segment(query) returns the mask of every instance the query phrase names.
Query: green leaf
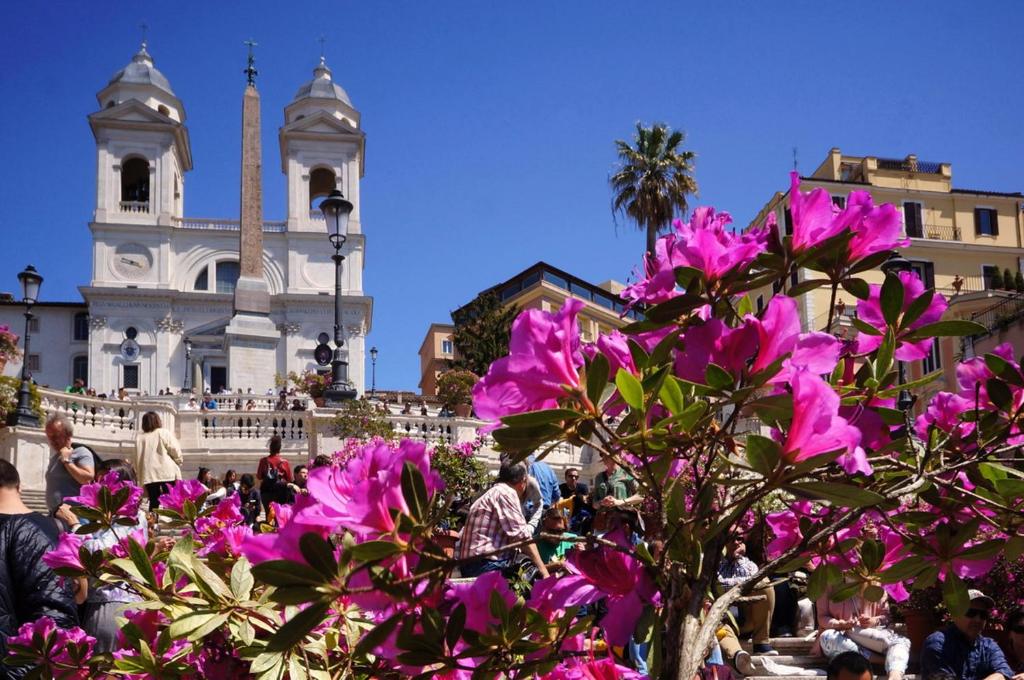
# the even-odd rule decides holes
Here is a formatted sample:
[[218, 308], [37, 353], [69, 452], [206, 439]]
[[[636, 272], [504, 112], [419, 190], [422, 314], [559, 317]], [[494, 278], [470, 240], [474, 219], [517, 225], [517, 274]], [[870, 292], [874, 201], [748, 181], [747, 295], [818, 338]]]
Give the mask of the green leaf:
[[1024, 536], [1016, 535], [1011, 537], [1007, 540], [1004, 553], [1007, 560], [1012, 563], [1018, 560], [1024, 552]]
[[401, 621], [402, 614], [391, 616], [391, 617], [377, 624], [366, 632], [356, 645], [352, 655], [358, 658], [374, 651], [374, 649], [384, 643]]
[[685, 290], [689, 288], [694, 279], [699, 280], [703, 275], [702, 270], [692, 267], [685, 266], [675, 267], [674, 272], [675, 278], [678, 285]]
[[154, 569], [150, 560], [144, 549], [134, 540], [129, 539], [127, 542], [129, 557], [138, 569], [147, 583], [153, 588], [157, 588], [156, 577]]
[[280, 652], [265, 652], [260, 654], [255, 658], [250, 667], [250, 672], [257, 675], [267, 674], [271, 675], [270, 671], [276, 668], [284, 667], [284, 655]]
[[836, 505], [852, 508], [872, 506], [881, 503], [885, 500], [883, 496], [873, 491], [854, 486], [828, 482], [812, 481], [793, 485], [789, 487], [796, 491], [801, 492], [830, 502]]
[[267, 650], [282, 652], [290, 650], [296, 645], [314, 628], [323, 622], [330, 607], [330, 602], [316, 602], [298, 613], [284, 624], [273, 636], [267, 644]]
[[914, 555], [906, 558], [894, 564], [881, 573], [881, 581], [884, 583], [894, 583], [907, 580], [913, 578], [925, 568], [927, 565], [923, 557]]
[[952, 616], [960, 616], [964, 614], [969, 606], [970, 600], [967, 586], [961, 578], [951, 571], [948, 571], [942, 586], [943, 597], [946, 605]]
[[287, 560], [272, 560], [252, 566], [252, 574], [264, 583], [277, 587], [298, 586], [318, 586], [325, 582], [324, 576], [307, 565]]
[[827, 279], [815, 279], [802, 281], [788, 289], [785, 293], [790, 297], [797, 297], [831, 282]]
[[615, 383], [622, 398], [631, 408], [638, 411], [642, 411], [644, 396], [643, 389], [640, 381], [627, 370], [621, 367], [615, 377]]
[[206, 611], [189, 613], [174, 620], [171, 624], [169, 631], [170, 636], [176, 639], [187, 638], [191, 640], [197, 640], [226, 622], [230, 614]]
[[892, 327], [886, 328], [884, 340], [879, 347], [874, 366], [874, 374], [876, 379], [881, 382], [889, 371], [892, 363], [896, 346], [896, 339]]
[[1024, 376], [1006, 360], [999, 356], [994, 354], [985, 354], [984, 359], [986, 365], [993, 374], [1010, 384], [1018, 386], [1024, 386]]
[[718, 390], [725, 390], [733, 387], [735, 380], [731, 374], [723, 368], [713, 363], [709, 363], [705, 370], [705, 378], [708, 385]]
[[679, 384], [676, 380], [671, 378], [665, 380], [659, 392], [659, 397], [661, 402], [669, 411], [672, 415], [679, 415], [685, 407], [685, 403], [683, 394]]
[[359, 561], [368, 562], [380, 560], [391, 556], [401, 552], [401, 548], [393, 542], [384, 540], [375, 540], [358, 544], [349, 551], [353, 558]]
[[645, 314], [647, 319], [656, 322], [664, 322], [673, 321], [701, 306], [707, 302], [703, 298], [695, 295], [686, 294], [682, 294], [647, 310]]
[[989, 540], [976, 544], [956, 555], [959, 559], [970, 560], [975, 560], [988, 559], [996, 555], [1003, 550], [1005, 543], [1002, 539], [998, 540]]
[[405, 461], [401, 475], [401, 487], [404, 499], [409, 509], [410, 516], [415, 520], [419, 521], [424, 517], [428, 509], [429, 503], [428, 494], [422, 472], [412, 461]]
[[591, 362], [587, 370], [586, 381], [586, 386], [588, 398], [592, 403], [596, 405], [600, 403], [605, 387], [608, 383], [610, 370], [609, 362], [603, 354], [598, 353]]
[[850, 321], [856, 329], [861, 332], [869, 335], [880, 336], [884, 335], [884, 331], [873, 326], [856, 317], [851, 317]]
[[858, 278], [848, 278], [841, 281], [842, 288], [855, 297], [861, 300], [867, 300], [870, 296], [870, 289], [869, 285], [865, 280]]
[[241, 600], [245, 600], [249, 599], [254, 584], [254, 580], [251, 570], [251, 565], [244, 556], [238, 559], [232, 568], [230, 578], [230, 584], [231, 590], [236, 599]]
[[890, 327], [896, 327], [904, 302], [904, 291], [902, 281], [895, 275], [891, 274], [887, 274], [881, 288], [880, 295], [880, 305], [884, 320]]
[[913, 322], [917, 321], [930, 305], [935, 293], [934, 289], [928, 289], [909, 304], [906, 311], [903, 315], [900, 325], [901, 330], [909, 327]]
[[903, 336], [904, 340], [910, 341], [933, 337], [958, 337], [975, 335], [986, 332], [985, 326], [973, 321], [958, 319], [952, 319], [924, 325], [916, 329], [907, 335]]
[[808, 577], [807, 588], [807, 595], [812, 601], [816, 601], [824, 595], [828, 587], [828, 577], [826, 569], [820, 567], [813, 570]]
[[877, 585], [871, 584], [866, 587], [864, 593], [865, 599], [872, 602], [880, 602], [885, 595], [884, 589]]
[[553, 423], [560, 423], [566, 420], [574, 420], [579, 418], [582, 414], [570, 409], [555, 408], [546, 410], [534, 411], [515, 415], [505, 416], [501, 418], [502, 422], [509, 427], [516, 427], [542, 425]]
[[781, 454], [781, 448], [778, 443], [771, 439], [760, 435], [751, 434], [746, 437], [746, 457], [752, 468], [765, 477], [769, 476], [778, 464]]
[[[672, 420], [674, 427], [684, 432], [689, 432], [704, 415], [708, 407], [707, 402], [703, 401], [695, 401], [688, 406], [678, 415]], [[669, 379], [674, 381], [674, 378]]]
[[327, 579], [331, 579], [337, 576], [338, 566], [334, 553], [334, 549], [331, 543], [316, 533], [308, 532], [300, 537], [299, 544], [300, 552], [310, 565]]
[[991, 378], [986, 381], [986, 389], [989, 399], [1003, 412], [1010, 413], [1013, 406], [1013, 397], [1012, 392], [1008, 386], [1001, 380], [995, 378]]

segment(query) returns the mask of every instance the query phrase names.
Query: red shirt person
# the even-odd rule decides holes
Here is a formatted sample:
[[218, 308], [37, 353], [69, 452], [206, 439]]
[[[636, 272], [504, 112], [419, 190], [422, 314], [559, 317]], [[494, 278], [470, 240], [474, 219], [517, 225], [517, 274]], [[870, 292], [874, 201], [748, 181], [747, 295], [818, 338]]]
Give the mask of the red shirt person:
[[292, 471], [289, 463], [280, 456], [282, 441], [280, 436], [275, 435], [270, 438], [268, 445], [269, 455], [260, 459], [258, 464], [257, 477], [260, 483], [260, 493], [265, 511], [269, 519], [270, 502], [287, 503], [292, 502], [293, 496], [287, 485], [293, 481]]

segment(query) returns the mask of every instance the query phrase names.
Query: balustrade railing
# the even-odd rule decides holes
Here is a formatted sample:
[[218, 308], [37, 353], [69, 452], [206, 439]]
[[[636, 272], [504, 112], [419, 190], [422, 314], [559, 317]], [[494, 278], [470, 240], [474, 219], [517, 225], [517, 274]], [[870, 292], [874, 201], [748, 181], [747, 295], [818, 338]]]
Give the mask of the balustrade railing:
[[280, 436], [284, 442], [304, 442], [308, 440], [310, 431], [311, 414], [306, 412], [271, 411], [229, 411], [223, 412], [211, 411], [199, 413], [191, 412], [181, 415], [183, 426], [189, 421], [195, 421], [200, 446], [207, 440], [255, 440], [255, 445], [242, 447], [261, 449], [272, 435]]
[[[236, 394], [213, 395], [213, 399], [217, 405], [217, 411], [225, 411], [244, 412], [248, 406], [250, 401], [254, 403], [251, 410], [268, 411], [275, 410], [280, 396], [260, 395], [249, 393], [239, 393]], [[287, 396], [288, 408], [283, 410], [291, 410], [297, 401], [302, 406], [301, 411], [309, 408], [309, 398], [304, 396]], [[237, 407], [241, 401], [241, 410]]]
[[[224, 231], [240, 231], [240, 224], [239, 220], [222, 219], [200, 218], [174, 218], [175, 226], [182, 229], [199, 230]], [[283, 221], [264, 221], [263, 226], [263, 231], [269, 233], [284, 233], [287, 229], [287, 224]]]
[[962, 240], [962, 233], [960, 227], [952, 225], [945, 225], [923, 224], [925, 225], [909, 226], [906, 231], [908, 237], [930, 240], [953, 241], [958, 242]]
[[120, 211], [124, 213], [149, 213], [149, 203], [146, 201], [120, 201], [119, 204]]
[[987, 331], [974, 337], [981, 337], [991, 334], [1024, 316], [1024, 294], [1018, 294], [972, 315], [970, 319], [986, 327]]
[[391, 415], [387, 418], [392, 424], [399, 436], [414, 439], [418, 439], [433, 443], [442, 442], [451, 444], [458, 442], [458, 427], [456, 419], [438, 417], [407, 415]]

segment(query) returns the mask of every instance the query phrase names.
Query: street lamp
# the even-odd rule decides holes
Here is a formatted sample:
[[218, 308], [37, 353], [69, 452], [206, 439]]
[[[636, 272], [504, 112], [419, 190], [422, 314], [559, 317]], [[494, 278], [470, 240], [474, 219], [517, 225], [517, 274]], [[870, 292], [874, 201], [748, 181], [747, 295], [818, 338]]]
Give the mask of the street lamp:
[[185, 354], [183, 388], [183, 392], [188, 392], [190, 389], [190, 377], [192, 341], [187, 336], [183, 338], [183, 343]]
[[378, 354], [377, 348], [375, 346], [370, 349], [370, 354], [372, 367], [371, 388], [371, 394], [375, 396], [375, 367]]
[[342, 329], [342, 264], [344, 259], [341, 250], [347, 238], [347, 225], [354, 205], [345, 198], [340, 190], [335, 189], [320, 203], [320, 208], [324, 215], [330, 241], [336, 252], [332, 257], [335, 264], [335, 308], [334, 339], [335, 347], [331, 363], [332, 369], [332, 381], [324, 393], [325, 405], [336, 407], [347, 401], [355, 398], [356, 392], [349, 383], [347, 373], [348, 364], [342, 357], [343, 334]]
[[31, 311], [32, 306], [36, 303], [43, 278], [32, 265], [28, 265], [25, 270], [17, 275], [22, 287], [22, 301], [25, 306], [25, 318], [24, 351], [21, 376], [21, 383], [18, 395], [18, 405], [15, 411], [8, 417], [8, 424], [12, 426], [24, 426], [39, 427], [39, 418], [32, 409], [31, 404], [28, 365], [30, 349], [30, 323], [34, 316]]
[[[912, 263], [894, 250], [886, 261], [882, 263], [881, 268], [884, 274], [888, 277], [889, 275], [898, 276], [899, 273], [912, 271]], [[904, 388], [900, 390], [897, 401], [897, 407], [902, 411], [906, 413], [912, 408], [917, 398]], [[903, 386], [906, 382], [906, 368], [904, 362], [897, 359], [899, 382]]]

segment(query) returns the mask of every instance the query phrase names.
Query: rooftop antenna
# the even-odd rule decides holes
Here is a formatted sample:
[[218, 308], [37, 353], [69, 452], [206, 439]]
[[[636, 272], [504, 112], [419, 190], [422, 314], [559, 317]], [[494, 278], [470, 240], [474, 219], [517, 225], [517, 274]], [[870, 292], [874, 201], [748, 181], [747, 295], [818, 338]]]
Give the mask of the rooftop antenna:
[[257, 69], [255, 67], [255, 62], [253, 48], [259, 45], [251, 38], [242, 43], [248, 46], [248, 55], [247, 68], [242, 71], [247, 75], [247, 84], [251, 86], [255, 87], [255, 78], [258, 73]]

